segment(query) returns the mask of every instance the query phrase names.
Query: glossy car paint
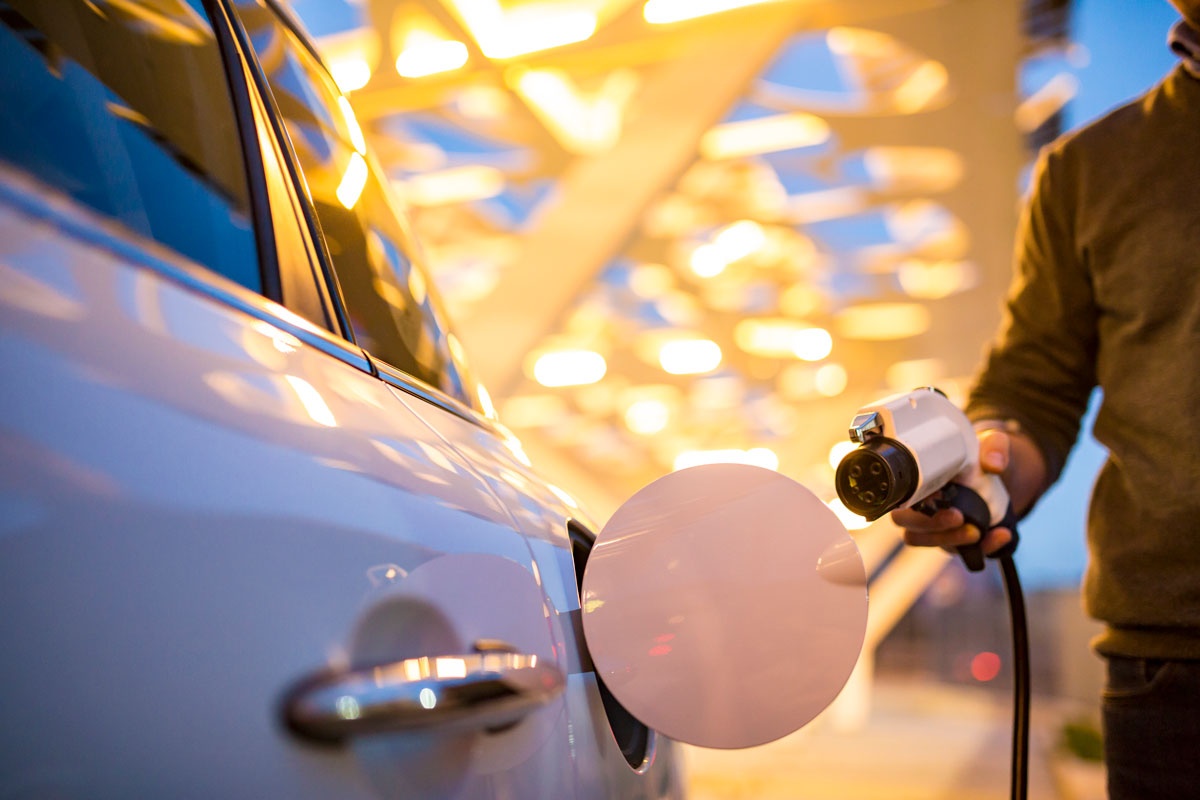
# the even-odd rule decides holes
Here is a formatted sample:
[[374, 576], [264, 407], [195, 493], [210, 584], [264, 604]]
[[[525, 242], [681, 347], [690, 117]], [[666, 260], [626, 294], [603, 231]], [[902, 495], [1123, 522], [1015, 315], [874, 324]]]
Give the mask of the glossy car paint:
[[[0, 735], [0, 788], [36, 796], [473, 797], [675, 797], [680, 791], [669, 742], [659, 740], [640, 771], [626, 766], [608, 732], [578, 630], [565, 507], [484, 428], [391, 386], [364, 369], [366, 358], [277, 306], [117, 229], [6, 169], [0, 193], [0, 355], [5, 377], [0, 402], [2, 505], [0, 527], [0, 637], [6, 652], [0, 671], [7, 724]], [[569, 679], [563, 697], [512, 729], [491, 733], [381, 736], [338, 750], [300, 742], [282, 727], [278, 703], [290, 684], [318, 670], [369, 660], [468, 652], [478, 638], [498, 638], [561, 665]]]
[[563, 666], [567, 676], [566, 700], [572, 722], [568, 735], [582, 798], [677, 796], [680, 779], [675, 744], [651, 731], [645, 759], [632, 771], [615, 742], [605, 710], [600, 702], [595, 671], [583, 642], [580, 600], [567, 521], [590, 521], [559, 488], [546, 485], [523, 460], [514, 439], [505, 438], [398, 391], [399, 398], [446, 437], [484, 479], [511, 515], [514, 527], [523, 532], [534, 558], [537, 574], [547, 597], [555, 641], [568, 644], [559, 652], [566, 657]]

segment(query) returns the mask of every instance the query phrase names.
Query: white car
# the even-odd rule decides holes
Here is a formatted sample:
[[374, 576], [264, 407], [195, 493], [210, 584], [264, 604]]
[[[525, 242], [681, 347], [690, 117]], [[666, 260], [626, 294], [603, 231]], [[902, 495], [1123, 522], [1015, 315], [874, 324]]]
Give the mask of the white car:
[[0, 796], [62, 798], [664, 798], [682, 794], [676, 745], [638, 722], [600, 685], [582, 640], [579, 588], [592, 537], [587, 519], [524, 464], [511, 438], [493, 421], [443, 320], [414, 244], [349, 108], [304, 36], [278, 8], [259, 0], [5, 0], [0, 15], [0, 596]]
[[412, 241], [349, 109], [301, 32], [274, 5], [219, 0], [12, 0], [0, 17], [0, 362], [5, 375], [0, 404], [0, 795], [64, 798], [413, 798], [668, 798], [682, 791], [674, 746], [633, 719], [599, 684], [581, 645], [579, 580], [592, 538], [585, 518], [528, 469], [486, 410], [441, 315]]

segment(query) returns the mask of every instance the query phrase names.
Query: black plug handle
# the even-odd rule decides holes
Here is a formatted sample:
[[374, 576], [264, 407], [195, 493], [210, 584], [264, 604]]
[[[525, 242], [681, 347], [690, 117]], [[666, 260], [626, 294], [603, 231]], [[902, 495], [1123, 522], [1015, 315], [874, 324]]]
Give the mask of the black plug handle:
[[[957, 508], [962, 514], [965, 523], [975, 526], [980, 532], [981, 537], [990, 527], [991, 511], [982, 496], [967, 486], [952, 483], [943, 488], [942, 501], [945, 507]], [[972, 544], [958, 546], [956, 549], [969, 571], [975, 572], [982, 571], [985, 567], [984, 555], [979, 541]]]
[[1019, 542], [1019, 536], [1017, 528], [1017, 524], [1018, 518], [1013, 509], [1011, 503], [1007, 507], [1005, 515], [997, 524], [991, 527], [1003, 527], [1009, 529], [1012, 535], [1011, 539], [1008, 543], [998, 550], [990, 554], [988, 558], [998, 559], [1006, 557], [1010, 557], [1014, 554]]
[[[991, 525], [991, 513], [987, 503], [979, 493], [964, 484], [952, 483], [945, 485], [936, 499], [930, 498], [920, 506], [929, 505], [918, 509], [931, 515], [942, 508], [956, 508], [962, 513], [965, 523], [975, 526], [982, 534], [995, 527], [1007, 527], [1013, 532], [1012, 540], [1002, 548], [987, 557], [994, 558], [1009, 556], [1015, 551], [1018, 541], [1016, 526], [1016, 517], [1010, 505], [1004, 518], [995, 525]], [[980, 542], [956, 547], [968, 570], [975, 572], [982, 571], [986, 565]]]

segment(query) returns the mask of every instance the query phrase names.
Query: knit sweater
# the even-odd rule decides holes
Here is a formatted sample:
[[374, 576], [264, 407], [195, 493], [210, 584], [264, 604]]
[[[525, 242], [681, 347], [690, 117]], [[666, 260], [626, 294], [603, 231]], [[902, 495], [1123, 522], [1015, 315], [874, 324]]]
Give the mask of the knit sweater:
[[1045, 148], [1038, 158], [1032, 191], [1018, 227], [1014, 280], [1001, 330], [978, 377], [966, 411], [972, 419], [1015, 418], [1043, 451], [1051, 479], [1056, 479], [1073, 444], [1093, 386], [1103, 389], [1093, 434], [1110, 452], [1093, 490], [1088, 522], [1089, 561], [1084, 580], [1085, 609], [1107, 627], [1093, 644], [1100, 653], [1160, 658], [1200, 658], [1200, 204], [1193, 195], [1200, 183], [1200, 81], [1179, 66], [1145, 95]]

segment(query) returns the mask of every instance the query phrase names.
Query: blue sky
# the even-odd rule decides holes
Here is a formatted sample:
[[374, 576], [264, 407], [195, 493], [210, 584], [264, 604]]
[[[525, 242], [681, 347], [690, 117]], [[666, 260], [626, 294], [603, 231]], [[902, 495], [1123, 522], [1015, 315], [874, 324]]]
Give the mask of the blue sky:
[[1177, 59], [1166, 46], [1168, 30], [1179, 16], [1166, 0], [1077, 0], [1071, 34], [1087, 50], [1087, 65], [1074, 71], [1081, 82], [1080, 92], [1067, 111], [1068, 122], [1073, 125], [1093, 118], [1109, 108], [1136, 95], [1154, 83], [1176, 63]]

